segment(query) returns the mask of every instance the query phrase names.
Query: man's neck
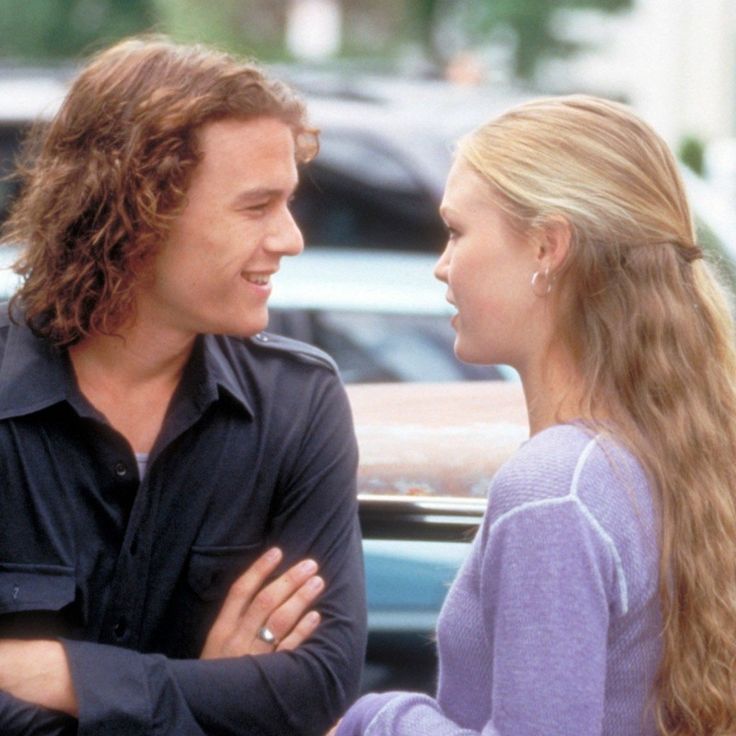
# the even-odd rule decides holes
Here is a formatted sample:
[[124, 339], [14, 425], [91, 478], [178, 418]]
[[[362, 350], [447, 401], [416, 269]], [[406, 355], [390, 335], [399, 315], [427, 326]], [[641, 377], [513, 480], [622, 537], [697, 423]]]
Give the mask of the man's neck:
[[80, 390], [90, 403], [107, 418], [108, 422], [126, 438], [134, 450], [140, 452], [149, 452], [160, 431], [166, 411], [193, 347], [195, 335], [161, 334], [150, 329], [133, 327], [121, 331], [120, 336], [93, 336], [72, 347], [69, 352]]
[[80, 384], [89, 383], [95, 385], [106, 383], [126, 391], [151, 382], [177, 382], [192, 350], [195, 336], [169, 333], [165, 334], [134, 326], [122, 330], [116, 336], [98, 335], [87, 338], [70, 349], [70, 357]]

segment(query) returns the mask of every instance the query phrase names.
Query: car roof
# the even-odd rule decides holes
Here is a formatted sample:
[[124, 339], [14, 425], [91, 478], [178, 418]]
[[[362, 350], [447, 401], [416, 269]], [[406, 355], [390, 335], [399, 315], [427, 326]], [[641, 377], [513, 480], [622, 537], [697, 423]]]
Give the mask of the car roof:
[[280, 271], [273, 278], [274, 289], [268, 304], [273, 308], [288, 308], [438, 315], [448, 315], [454, 312], [445, 299], [446, 287], [432, 276], [438, 255], [422, 253], [309, 246], [297, 258], [282, 258]]
[[385, 151], [403, 161], [437, 200], [441, 197], [455, 142], [463, 135], [512, 106], [530, 98], [528, 94], [516, 89], [491, 87], [464, 87], [441, 80], [405, 79], [365, 75], [345, 81], [343, 85], [316, 84], [299, 76], [290, 78], [286, 77], [306, 96], [309, 119], [321, 132], [325, 144], [321, 161], [330, 154], [327, 143], [338, 135], [348, 134], [368, 140], [372, 138]]
[[39, 119], [48, 121], [57, 112], [66, 94], [72, 69], [64, 67], [58, 69], [48, 68], [25, 67], [10, 65], [1, 65], [0, 70], [0, 125], [16, 124], [26, 124]]
[[0, 301], [6, 300], [13, 294], [20, 282], [20, 277], [14, 273], [11, 267], [20, 254], [20, 249], [10, 246], [2, 246], [0, 249]]
[[[450, 315], [454, 311], [445, 298], [445, 286], [433, 278], [432, 272], [437, 257], [430, 254], [356, 249], [308, 247], [299, 257], [282, 259], [280, 271], [274, 276], [274, 290], [269, 302], [270, 308], [428, 315]], [[19, 255], [19, 249], [5, 245], [0, 250], [0, 299], [8, 298], [19, 284], [19, 278], [10, 267]]]

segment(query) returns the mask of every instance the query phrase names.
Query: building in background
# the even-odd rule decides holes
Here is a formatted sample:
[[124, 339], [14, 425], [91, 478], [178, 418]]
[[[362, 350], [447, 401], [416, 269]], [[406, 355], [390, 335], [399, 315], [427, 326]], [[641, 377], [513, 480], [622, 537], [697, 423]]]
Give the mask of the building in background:
[[632, 11], [616, 16], [590, 12], [566, 12], [558, 18], [558, 32], [572, 40], [591, 44], [590, 50], [567, 60], [548, 62], [539, 76], [540, 85], [552, 91], [587, 90], [627, 100], [675, 146], [686, 136], [694, 136], [706, 141], [736, 136], [736, 3], [732, 0], [637, 0]]

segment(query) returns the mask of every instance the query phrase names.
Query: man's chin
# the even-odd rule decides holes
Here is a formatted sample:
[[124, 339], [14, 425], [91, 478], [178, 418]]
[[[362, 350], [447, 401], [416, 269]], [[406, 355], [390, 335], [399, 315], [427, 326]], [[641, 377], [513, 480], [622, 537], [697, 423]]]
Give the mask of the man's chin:
[[244, 339], [252, 338], [265, 330], [268, 322], [265, 318], [263, 321], [249, 320], [247, 324], [240, 323], [222, 324], [211, 330], [212, 334], [222, 335]]
[[245, 339], [253, 337], [266, 329], [268, 324], [269, 318], [267, 310], [265, 308], [254, 313], [246, 314], [245, 318], [232, 318], [227, 321], [232, 323], [229, 326], [229, 330], [224, 334]]

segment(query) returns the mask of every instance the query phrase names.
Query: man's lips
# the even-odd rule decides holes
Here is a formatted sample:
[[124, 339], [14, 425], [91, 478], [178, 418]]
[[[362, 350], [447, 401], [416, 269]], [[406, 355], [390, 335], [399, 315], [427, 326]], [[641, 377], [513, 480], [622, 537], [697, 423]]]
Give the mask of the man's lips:
[[253, 299], [263, 304], [267, 302], [271, 294], [273, 289], [271, 281], [271, 277], [275, 271], [273, 270], [243, 270], [240, 275], [244, 282], [245, 286], [245, 293], [251, 295], [247, 298]]
[[271, 277], [275, 271], [241, 271], [241, 277], [248, 282], [261, 287], [266, 287], [270, 285]]

